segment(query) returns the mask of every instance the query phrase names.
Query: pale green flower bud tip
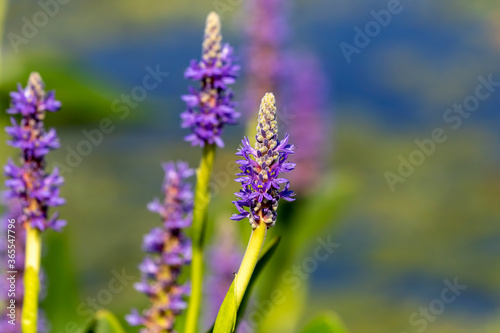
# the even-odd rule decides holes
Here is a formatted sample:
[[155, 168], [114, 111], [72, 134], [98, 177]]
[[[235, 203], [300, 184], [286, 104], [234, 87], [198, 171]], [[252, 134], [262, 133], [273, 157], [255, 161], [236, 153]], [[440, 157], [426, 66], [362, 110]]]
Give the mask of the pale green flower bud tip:
[[276, 101], [273, 93], [266, 93], [262, 99], [259, 112], [255, 148], [259, 151], [264, 155], [268, 152], [269, 149], [274, 149], [277, 144], [278, 131], [277, 116], [277, 110], [275, 105]]
[[207, 62], [207, 63], [218, 62], [220, 61], [220, 56], [222, 47], [221, 45], [222, 41], [221, 28], [220, 18], [218, 14], [212, 11], [208, 14], [206, 22], [205, 33], [203, 44], [203, 60]]

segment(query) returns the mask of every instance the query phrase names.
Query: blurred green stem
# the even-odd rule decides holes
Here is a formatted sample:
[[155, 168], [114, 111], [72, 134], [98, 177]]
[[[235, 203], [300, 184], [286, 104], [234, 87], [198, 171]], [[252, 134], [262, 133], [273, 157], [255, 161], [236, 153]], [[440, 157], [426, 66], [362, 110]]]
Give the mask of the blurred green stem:
[[3, 43], [3, 38], [7, 8], [8, 0], [0, 0], [0, 84], [2, 81], [2, 77], [3, 79], [2, 72], [2, 64], [3, 48], [4, 50]]
[[24, 295], [22, 315], [22, 333], [37, 333], [37, 328], [38, 300], [40, 284], [39, 280], [39, 276], [41, 253], [41, 238], [40, 231], [37, 229], [32, 227], [28, 224], [26, 231], [26, 247], [25, 262], [24, 285]]
[[194, 202], [192, 229], [193, 255], [191, 265], [191, 295], [187, 312], [185, 333], [196, 333], [202, 298], [203, 268], [203, 238], [208, 208], [210, 200], [209, 185], [210, 177], [213, 167], [215, 155], [215, 145], [204, 145], [202, 158], [197, 173], [197, 179]]

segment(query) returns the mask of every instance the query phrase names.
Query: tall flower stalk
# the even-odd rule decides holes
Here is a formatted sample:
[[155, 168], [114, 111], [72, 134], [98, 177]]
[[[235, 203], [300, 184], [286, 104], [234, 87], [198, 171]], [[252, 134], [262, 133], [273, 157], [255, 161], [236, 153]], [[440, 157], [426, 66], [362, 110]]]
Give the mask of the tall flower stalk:
[[48, 212], [49, 208], [64, 204], [65, 200], [59, 197], [59, 187], [64, 183], [57, 167], [49, 175], [45, 170], [45, 156], [49, 151], [59, 147], [59, 143], [55, 130], [45, 131], [43, 120], [47, 111], [54, 112], [60, 109], [60, 102], [56, 101], [54, 92], [46, 93], [43, 81], [38, 73], [32, 73], [29, 78], [27, 86], [24, 90], [20, 84], [17, 92], [11, 92], [12, 104], [7, 113], [14, 115], [22, 115], [19, 124], [13, 116], [11, 120], [12, 126], [5, 128], [11, 139], [8, 144], [21, 150], [21, 165], [17, 166], [10, 159], [4, 169], [7, 179], [5, 183], [8, 188], [7, 193], [7, 199], [20, 200], [22, 212], [19, 221], [26, 230], [26, 241], [24, 283], [24, 295], [22, 319], [23, 333], [35, 333], [37, 329], [38, 298], [40, 289], [39, 273], [40, 269], [41, 239], [41, 232], [49, 228], [58, 231], [67, 223], [58, 219], [57, 213], [49, 217]]
[[193, 198], [191, 186], [184, 181], [195, 173], [188, 167], [187, 163], [179, 162], [177, 164], [171, 163], [164, 164], [165, 177], [163, 187], [165, 197], [163, 203], [156, 199], [147, 206], [150, 211], [157, 213], [161, 216], [163, 223], [161, 227], [152, 229], [144, 238], [143, 250], [150, 255], [140, 264], [139, 268], [142, 274], [142, 281], [135, 284], [135, 288], [148, 296], [151, 302], [151, 306], [141, 314], [135, 309], [126, 318], [129, 324], [133, 326], [143, 326], [142, 332], [174, 332], [175, 318], [185, 309], [187, 305], [184, 299], [189, 293], [189, 286], [179, 284], [179, 276], [184, 266], [191, 262], [191, 241], [182, 231], [191, 225]]
[[222, 45], [220, 18], [216, 13], [212, 12], [207, 16], [202, 52], [202, 59], [198, 62], [193, 60], [185, 73], [185, 78], [200, 81], [201, 88], [197, 89], [190, 87], [189, 94], [181, 97], [186, 102], [187, 108], [181, 115], [182, 127], [189, 128], [193, 132], [184, 138], [193, 145], [203, 147], [203, 151], [200, 165], [197, 171], [197, 183], [195, 192], [192, 230], [193, 246], [193, 253], [191, 273], [192, 291], [187, 316], [185, 333], [196, 333], [202, 299], [203, 271], [203, 231], [210, 199], [209, 190], [209, 183], [215, 157], [215, 146], [223, 147], [224, 143], [221, 137], [225, 124], [234, 124], [239, 115], [234, 109], [235, 104], [232, 100], [233, 93], [227, 86], [235, 82], [239, 67], [233, 63], [232, 49], [228, 44]]
[[[237, 154], [244, 159], [237, 161], [240, 166], [240, 172], [236, 181], [240, 182], [242, 187], [236, 195], [238, 199], [234, 203], [239, 213], [232, 216], [233, 221], [248, 218], [252, 228], [252, 233], [243, 259], [234, 281], [234, 299], [225, 298], [224, 302], [234, 302], [237, 309], [241, 303], [256, 265], [265, 240], [267, 230], [276, 224], [278, 203], [280, 199], [293, 201], [294, 192], [289, 189], [289, 181], [285, 178], [281, 178], [280, 174], [292, 171], [296, 165], [287, 161], [289, 155], [294, 153], [294, 146], [288, 144], [288, 133], [282, 141], [278, 140], [278, 128], [274, 94], [266, 93], [261, 102], [258, 118], [257, 133], [255, 137], [256, 142], [254, 148], [250, 144], [248, 138], [244, 138]], [[225, 332], [221, 325], [222, 320], [218, 317], [215, 326], [215, 332]]]

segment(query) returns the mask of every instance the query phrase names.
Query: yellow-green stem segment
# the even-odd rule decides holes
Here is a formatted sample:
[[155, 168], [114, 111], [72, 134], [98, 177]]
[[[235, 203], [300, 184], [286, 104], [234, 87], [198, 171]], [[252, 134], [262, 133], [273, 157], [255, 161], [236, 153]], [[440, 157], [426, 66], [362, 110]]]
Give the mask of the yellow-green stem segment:
[[39, 277], [41, 250], [41, 236], [39, 230], [28, 225], [26, 231], [26, 243], [25, 262], [24, 285], [24, 295], [22, 315], [22, 333], [37, 333], [37, 328], [38, 300], [40, 286]]
[[202, 296], [203, 272], [203, 238], [205, 226], [204, 226], [207, 216], [208, 207], [210, 200], [209, 185], [215, 157], [215, 145], [204, 145], [202, 158], [197, 173], [197, 180], [194, 201], [192, 228], [193, 254], [191, 265], [191, 295], [187, 312], [185, 333], [196, 333], [199, 319]]
[[238, 309], [245, 293], [254, 270], [264, 243], [267, 231], [267, 227], [264, 223], [260, 223], [252, 232], [245, 254], [235, 279], [235, 287], [236, 309]]
[[235, 276], [230, 288], [224, 299], [216, 319], [213, 331], [215, 333], [234, 333], [238, 310], [241, 304], [258, 261], [265, 239], [267, 231], [267, 225], [264, 223], [260, 223], [252, 232], [246, 251], [238, 272]]

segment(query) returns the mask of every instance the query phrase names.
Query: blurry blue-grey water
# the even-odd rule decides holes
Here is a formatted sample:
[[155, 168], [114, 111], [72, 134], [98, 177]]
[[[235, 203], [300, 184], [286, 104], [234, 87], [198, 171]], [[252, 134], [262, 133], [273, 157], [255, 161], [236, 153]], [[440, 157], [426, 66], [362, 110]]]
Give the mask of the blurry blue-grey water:
[[[292, 49], [310, 49], [318, 55], [330, 83], [326, 108], [335, 120], [330, 147], [328, 174], [347, 172], [355, 177], [359, 188], [341, 216], [325, 231], [341, 246], [306, 279], [311, 291], [304, 320], [320, 309], [336, 310], [353, 332], [415, 332], [422, 326], [411, 324], [410, 316], [440, 297], [446, 281], [457, 280], [468, 288], [429, 322], [425, 332], [497, 332], [500, 303], [499, 273], [500, 216], [499, 89], [500, 75], [500, 6], [494, 1], [400, 1], [399, 13], [392, 15], [389, 23], [360, 47], [356, 42], [357, 27], [363, 30], [391, 1], [337, 1], [293, 2], [288, 19], [292, 33], [287, 45]], [[61, 164], [67, 168], [62, 193], [68, 203], [59, 210], [69, 224], [63, 234], [69, 241], [69, 257], [76, 271], [75, 282], [80, 288], [78, 302], [83, 308], [73, 310], [76, 322], [86, 319], [90, 298], [96, 298], [118, 271], [124, 270], [136, 280], [140, 278], [136, 266], [142, 260], [141, 237], [159, 222], [159, 218], [145, 209], [148, 202], [161, 195], [162, 161], [181, 159], [196, 167], [201, 149], [190, 147], [182, 138], [188, 132], [179, 128], [179, 114], [185, 106], [180, 98], [190, 84], [182, 76], [190, 60], [199, 57], [204, 20], [212, 5], [191, 0], [181, 3], [110, 1], [69, 2], [31, 39], [16, 52], [7, 38], [2, 44], [4, 80], [0, 86], [2, 109], [7, 105], [6, 93], [35, 69], [45, 77], [48, 88], [55, 89], [65, 108], [58, 114], [47, 115], [47, 123], [57, 127], [63, 148], [50, 154], [49, 165]], [[447, 139], [434, 145], [433, 151], [403, 179], [391, 185], [386, 172], [398, 175], [402, 160], [409, 161], [412, 153], [422, 150], [414, 140], [429, 142], [434, 130], [442, 128]], [[241, 23], [246, 18], [243, 4], [224, 14], [223, 25], [224, 40], [230, 42], [243, 60], [245, 47]], [[129, 283], [104, 306], [122, 317], [133, 307], [145, 308], [147, 301]], [[239, 185], [231, 180], [214, 199], [212, 218], [219, 223], [233, 223], [228, 219], [235, 210], [231, 202]], [[225, 170], [234, 157], [246, 124], [240, 124], [225, 131], [226, 147], [218, 152], [216, 170]], [[11, 1], [5, 31], [20, 33], [22, 16], [30, 17], [41, 8], [30, 1]], [[490, 94], [472, 111], [451, 121], [449, 109], [475, 95], [477, 86], [491, 77]], [[132, 107], [123, 102], [123, 95], [131, 95], [150, 71], [166, 73], [143, 101]], [[90, 140], [85, 134], [101, 131], [86, 157], [79, 153]], [[235, 85], [236, 99], [243, 99], [244, 78]], [[99, 123], [108, 118], [113, 129], [104, 134]], [[1, 145], [1, 163], [14, 152]], [[345, 45], [358, 50], [346, 57]], [[239, 229], [249, 228], [246, 222], [240, 222]], [[50, 258], [50, 247], [45, 255]]]

